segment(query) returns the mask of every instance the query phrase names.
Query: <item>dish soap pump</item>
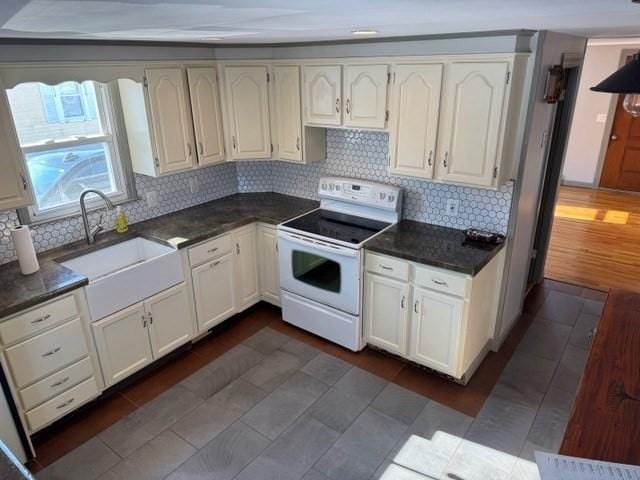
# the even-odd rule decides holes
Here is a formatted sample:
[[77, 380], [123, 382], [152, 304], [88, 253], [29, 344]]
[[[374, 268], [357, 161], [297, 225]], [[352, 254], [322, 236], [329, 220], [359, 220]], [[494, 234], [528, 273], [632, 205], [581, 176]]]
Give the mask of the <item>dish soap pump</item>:
[[117, 206], [116, 210], [115, 227], [117, 233], [124, 233], [128, 231], [128, 218], [123, 209], [122, 206]]

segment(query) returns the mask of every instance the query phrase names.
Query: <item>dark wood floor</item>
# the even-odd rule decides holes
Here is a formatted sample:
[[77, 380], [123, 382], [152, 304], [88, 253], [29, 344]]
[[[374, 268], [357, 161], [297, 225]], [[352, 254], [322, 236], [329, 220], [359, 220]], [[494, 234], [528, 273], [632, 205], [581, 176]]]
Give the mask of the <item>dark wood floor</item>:
[[544, 301], [549, 291], [554, 290], [603, 301], [604, 293], [558, 282], [547, 280], [532, 290], [526, 300], [524, 312], [498, 353], [490, 352], [466, 386], [459, 385], [401, 360], [370, 348], [357, 353], [352, 352], [283, 322], [278, 308], [262, 303], [228, 321], [215, 331], [186, 351], [119, 391], [97, 401], [61, 423], [50, 428], [38, 435], [34, 440], [37, 455], [37, 459], [29, 463], [30, 469], [35, 472], [50, 464], [151, 400], [263, 328], [267, 326], [313, 346], [368, 371], [473, 417], [477, 415], [515, 349], [533, 320], [535, 313]]

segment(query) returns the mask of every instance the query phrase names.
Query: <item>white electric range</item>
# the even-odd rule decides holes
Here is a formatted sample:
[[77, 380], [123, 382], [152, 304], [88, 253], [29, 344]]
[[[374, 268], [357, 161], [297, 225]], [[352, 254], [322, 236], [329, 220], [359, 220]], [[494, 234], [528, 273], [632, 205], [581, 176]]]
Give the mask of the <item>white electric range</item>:
[[278, 243], [281, 291], [282, 314], [285, 321], [355, 351], [361, 350], [364, 346], [362, 330], [362, 305], [363, 259], [362, 248], [365, 242], [398, 222], [402, 204], [401, 189], [390, 185], [346, 178], [326, 177], [319, 181], [320, 208], [278, 225]]

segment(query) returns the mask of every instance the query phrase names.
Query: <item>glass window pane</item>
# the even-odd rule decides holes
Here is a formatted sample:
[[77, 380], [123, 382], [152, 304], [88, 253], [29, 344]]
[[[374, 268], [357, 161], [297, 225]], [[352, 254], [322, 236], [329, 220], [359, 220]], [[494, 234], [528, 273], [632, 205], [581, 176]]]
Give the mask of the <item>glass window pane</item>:
[[105, 143], [92, 144], [34, 152], [25, 155], [30, 176], [36, 196], [38, 207], [41, 210], [63, 205], [72, 202], [77, 202], [80, 194], [85, 188], [96, 188], [107, 194], [115, 193], [119, 190], [113, 174], [109, 144]]
[[77, 137], [101, 135], [107, 134], [105, 126], [101, 124], [97, 111], [98, 100], [96, 88], [97, 84], [88, 81], [81, 84], [74, 82], [65, 82], [55, 86], [33, 82], [21, 84], [7, 91], [10, 105], [21, 146], [39, 144], [47, 142], [73, 139]]
[[341, 284], [340, 264], [334, 261], [312, 253], [294, 250], [292, 253], [292, 262], [293, 276], [298, 280], [321, 289], [333, 292], [340, 292]]

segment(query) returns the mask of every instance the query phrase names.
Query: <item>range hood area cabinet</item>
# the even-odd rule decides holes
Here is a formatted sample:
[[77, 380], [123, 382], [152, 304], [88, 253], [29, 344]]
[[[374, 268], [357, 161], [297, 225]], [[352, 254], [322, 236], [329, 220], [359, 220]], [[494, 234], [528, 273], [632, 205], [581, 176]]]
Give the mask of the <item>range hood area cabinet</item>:
[[118, 84], [124, 122], [128, 140], [133, 169], [137, 173], [156, 177], [225, 161], [224, 140], [216, 70], [212, 67], [195, 67], [191, 68], [150, 68], [145, 70], [144, 84], [125, 79], [118, 80]]
[[307, 163], [322, 160], [326, 157], [326, 130], [303, 126], [301, 104], [302, 93], [301, 89], [300, 66], [296, 64], [240, 64], [224, 65], [224, 107], [229, 160], [279, 160], [297, 163]]
[[392, 67], [389, 174], [433, 179], [449, 183], [466, 184], [497, 188], [513, 178], [515, 165], [517, 137], [521, 130], [519, 121], [527, 59], [528, 55], [517, 54], [505, 56], [471, 56], [439, 61], [396, 63]]

